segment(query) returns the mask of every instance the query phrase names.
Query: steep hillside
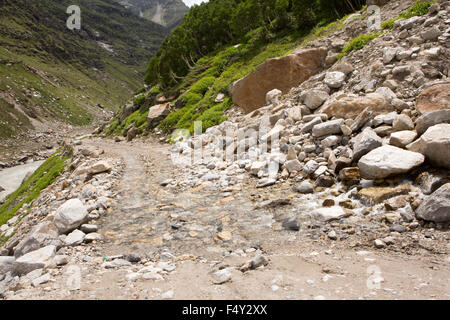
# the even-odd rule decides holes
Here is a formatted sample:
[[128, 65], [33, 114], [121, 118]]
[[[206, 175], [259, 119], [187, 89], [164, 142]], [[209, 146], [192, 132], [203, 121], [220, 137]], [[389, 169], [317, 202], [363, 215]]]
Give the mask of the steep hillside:
[[[321, 0], [313, 2], [303, 1], [287, 3], [271, 0], [257, 2], [253, 1], [217, 0], [193, 7], [185, 17], [181, 26], [175, 28], [154, 57], [150, 61], [144, 81], [153, 88], [134, 100], [140, 103], [116, 116], [109, 129], [109, 133], [122, 134], [133, 122], [143, 133], [147, 127], [146, 112], [154, 103], [172, 99], [170, 114], [158, 126], [165, 134], [179, 128], [193, 130], [193, 121], [200, 120], [204, 122], [203, 130], [227, 119], [225, 113], [233, 104], [229, 96], [229, 89], [233, 82], [246, 76], [267, 59], [286, 55], [299, 46], [313, 39], [323, 36], [344, 26], [348, 14], [352, 13], [354, 9], [362, 7], [363, 1], [357, 0], [346, 2], [353, 5], [343, 5], [338, 1]], [[131, 111], [132, 115], [126, 120], [122, 122]], [[220, 93], [224, 97], [216, 99]]]
[[189, 9], [182, 0], [114, 0], [121, 4], [134, 13], [144, 18], [167, 27], [171, 29], [181, 23], [184, 16], [188, 11]]
[[0, 12], [0, 106], [0, 138], [24, 135], [28, 129], [45, 124], [50, 124], [56, 120], [78, 125], [88, 124], [98, 115], [113, 109], [135, 90], [139, 87], [148, 57], [154, 54], [166, 33], [165, 28], [149, 21], [139, 18], [111, 0], [78, 0], [81, 11], [81, 30], [69, 30], [66, 26], [66, 21], [69, 16], [65, 11], [73, 2], [62, 0], [43, 0], [39, 1], [19, 0], [17, 1], [1, 1]]

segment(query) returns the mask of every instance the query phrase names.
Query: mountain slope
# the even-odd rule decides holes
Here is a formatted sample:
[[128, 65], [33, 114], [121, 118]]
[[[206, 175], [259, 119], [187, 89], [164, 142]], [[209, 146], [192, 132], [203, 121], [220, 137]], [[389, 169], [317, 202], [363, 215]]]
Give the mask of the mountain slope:
[[139, 18], [111, 0], [78, 0], [81, 11], [81, 30], [69, 30], [66, 26], [66, 21], [69, 16], [65, 11], [73, 2], [62, 0], [42, 0], [38, 1], [26, 0], [9, 1], [1, 0], [0, 5], [0, 106], [0, 138], [22, 135], [28, 129], [58, 120], [78, 125], [88, 124], [103, 111], [96, 105], [100, 104], [111, 110], [124, 101], [127, 96], [139, 87], [148, 57], [153, 55], [167, 33], [167, 29], [152, 22]]
[[182, 0], [115, 0], [134, 13], [154, 22], [166, 26], [170, 29], [180, 24], [184, 16], [188, 11], [189, 9]]
[[267, 59], [286, 55], [298, 46], [333, 30], [342, 28], [347, 15], [363, 5], [363, 0], [350, 0], [344, 4], [340, 1], [328, 0], [310, 1], [306, 0], [290, 1], [264, 0], [213, 0], [191, 8], [180, 26], [171, 31], [171, 36], [165, 40], [155, 56], [151, 58], [144, 81], [148, 85], [153, 85], [152, 89], [135, 100], [134, 111], [126, 120], [122, 121], [129, 112], [119, 114], [111, 123], [108, 132], [117, 134], [124, 133], [126, 128], [134, 123], [144, 133], [147, 129], [146, 112], [152, 104], [173, 99], [171, 112], [159, 125], [159, 129], [167, 133], [177, 129], [187, 129], [194, 131], [194, 121], [203, 121], [203, 130], [227, 120], [226, 111], [233, 106], [228, 90], [235, 81], [246, 76]]

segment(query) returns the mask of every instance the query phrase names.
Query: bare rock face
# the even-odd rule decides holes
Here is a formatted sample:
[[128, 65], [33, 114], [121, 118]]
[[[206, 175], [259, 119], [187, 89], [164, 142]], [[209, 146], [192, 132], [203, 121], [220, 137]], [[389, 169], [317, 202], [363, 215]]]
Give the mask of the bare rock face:
[[233, 102], [242, 108], [248, 113], [265, 105], [267, 92], [276, 88], [286, 93], [292, 88], [298, 86], [312, 76], [318, 73], [321, 69], [327, 54], [327, 50], [323, 48], [315, 48], [313, 49], [301, 50], [295, 51], [291, 54], [284, 57], [271, 59], [267, 60], [256, 68], [251, 74], [235, 82], [231, 89], [231, 94]]
[[369, 109], [367, 110], [373, 112], [373, 115], [377, 115], [395, 111], [394, 109], [386, 99], [384, 96], [378, 93], [372, 93], [362, 97], [345, 97], [336, 101], [332, 102], [319, 111], [326, 114], [330, 117], [343, 118], [356, 118], [360, 114], [367, 108]]
[[157, 126], [170, 112], [170, 103], [163, 103], [165, 104], [161, 104], [153, 106], [149, 109], [149, 112], [147, 120], [148, 126], [149, 128], [153, 128]]
[[450, 221], [450, 182], [441, 187], [432, 194], [417, 208], [416, 215], [420, 218], [428, 221], [439, 222], [445, 222]]
[[418, 152], [426, 156], [429, 161], [435, 165], [446, 168], [450, 168], [450, 124], [439, 124], [429, 128], [419, 139], [412, 143], [407, 146], [407, 149], [411, 151]]
[[358, 166], [361, 172], [361, 176], [366, 179], [382, 179], [395, 174], [405, 173], [422, 164], [425, 160], [425, 158], [422, 154], [401, 149], [393, 146], [386, 145], [373, 150], [364, 156], [359, 161]]
[[444, 84], [438, 84], [430, 87], [421, 92], [416, 101], [416, 109], [422, 114], [429, 112], [447, 109], [450, 109], [450, 83], [446, 83]]

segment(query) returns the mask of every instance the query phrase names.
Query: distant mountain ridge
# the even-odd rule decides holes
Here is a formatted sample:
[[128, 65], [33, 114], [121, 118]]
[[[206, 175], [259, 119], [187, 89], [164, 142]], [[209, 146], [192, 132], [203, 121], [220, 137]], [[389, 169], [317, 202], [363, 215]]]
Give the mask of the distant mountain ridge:
[[189, 10], [182, 0], [113, 0], [121, 4], [134, 13], [146, 19], [167, 27], [171, 29], [181, 23], [184, 16]]

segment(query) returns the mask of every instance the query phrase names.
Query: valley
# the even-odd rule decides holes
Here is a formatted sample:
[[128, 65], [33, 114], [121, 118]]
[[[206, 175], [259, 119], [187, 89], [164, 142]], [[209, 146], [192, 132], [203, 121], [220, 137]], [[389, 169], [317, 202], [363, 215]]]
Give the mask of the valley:
[[[0, 31], [0, 41], [9, 45], [0, 49], [0, 107], [8, 112], [0, 114], [0, 186], [12, 193], [0, 202], [0, 299], [11, 300], [381, 300], [448, 300], [450, 296], [450, 161], [450, 41], [450, 1], [379, 0], [359, 1], [254, 1], [216, 0], [192, 8], [174, 30], [164, 27], [164, 4], [145, 9], [153, 1], [129, 0], [120, 4], [99, 0], [87, 27], [104, 32], [100, 39], [75, 35], [69, 40], [86, 49], [80, 57], [67, 42], [45, 48], [27, 28], [17, 43], [11, 32]], [[112, 31], [117, 27], [100, 19], [99, 8], [116, 16], [133, 39]], [[369, 22], [368, 6], [378, 5], [381, 23], [375, 30]], [[154, 22], [137, 18], [132, 7]], [[0, 21], [13, 30], [18, 22], [4, 23], [4, 13]], [[112, 45], [110, 52], [96, 42]], [[30, 46], [42, 54], [29, 54]], [[136, 24], [121, 19], [129, 15]]]

